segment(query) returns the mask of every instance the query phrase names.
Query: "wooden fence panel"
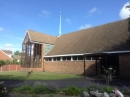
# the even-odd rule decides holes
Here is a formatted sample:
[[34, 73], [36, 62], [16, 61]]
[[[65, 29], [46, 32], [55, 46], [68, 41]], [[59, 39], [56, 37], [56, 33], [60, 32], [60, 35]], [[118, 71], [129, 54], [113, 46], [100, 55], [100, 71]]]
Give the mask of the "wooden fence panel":
[[7, 65], [2, 65], [0, 69], [0, 71], [20, 71], [21, 69], [21, 65], [14, 64], [11, 64]]

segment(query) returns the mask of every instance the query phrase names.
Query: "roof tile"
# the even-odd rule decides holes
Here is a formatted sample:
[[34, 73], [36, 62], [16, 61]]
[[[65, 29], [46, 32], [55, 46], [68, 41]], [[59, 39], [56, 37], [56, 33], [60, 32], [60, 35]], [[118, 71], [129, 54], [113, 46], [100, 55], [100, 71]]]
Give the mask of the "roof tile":
[[90, 28], [73, 32], [66, 34], [65, 34], [58, 38], [55, 45], [51, 51], [45, 56], [57, 55], [72, 54], [90, 53], [98, 53], [101, 48], [103, 52], [110, 51], [114, 51], [129, 50], [130, 48], [130, 47], [127, 43], [126, 45], [126, 40], [130, 34], [130, 32], [128, 32], [128, 23], [126, 19], [124, 20], [122, 20], [106, 24]]
[[55, 44], [57, 37], [55, 36], [53, 36], [42, 33], [30, 30], [26, 31], [28, 32], [30, 37], [31, 41], [35, 42], [39, 42], [49, 44]]

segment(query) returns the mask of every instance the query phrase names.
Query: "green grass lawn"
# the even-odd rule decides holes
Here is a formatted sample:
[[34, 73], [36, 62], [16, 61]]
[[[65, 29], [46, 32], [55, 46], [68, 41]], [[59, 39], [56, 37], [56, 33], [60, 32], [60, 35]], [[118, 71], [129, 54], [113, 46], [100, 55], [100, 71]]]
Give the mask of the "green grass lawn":
[[[76, 78], [80, 78], [82, 77], [78, 75], [68, 74], [56, 73], [42, 72], [35, 72], [31, 73], [31, 75], [26, 79], [29, 80], [58, 80], [67, 79]], [[17, 71], [11, 71], [9, 72], [0, 72], [0, 80], [25, 80], [26, 78], [27, 72]]]

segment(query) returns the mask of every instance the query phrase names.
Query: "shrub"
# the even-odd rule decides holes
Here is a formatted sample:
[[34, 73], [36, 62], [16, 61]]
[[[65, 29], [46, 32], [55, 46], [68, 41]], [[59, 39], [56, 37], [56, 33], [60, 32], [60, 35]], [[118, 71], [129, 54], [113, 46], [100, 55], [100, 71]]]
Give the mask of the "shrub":
[[81, 93], [81, 89], [77, 88], [79, 87], [74, 86], [70, 86], [66, 88], [62, 91], [64, 91], [66, 95], [76, 96]]
[[81, 89], [81, 93], [84, 91], [89, 92], [89, 89], [85, 87], [84, 87], [82, 88]]
[[5, 63], [5, 61], [4, 60], [0, 60], [0, 66], [4, 65]]
[[123, 93], [127, 95], [130, 95], [130, 87], [128, 86], [126, 86], [124, 85], [121, 90], [122, 92]]
[[12, 65], [13, 64], [22, 64], [19, 62], [17, 62], [17, 59], [13, 59]]
[[101, 85], [98, 81], [98, 83], [93, 82], [89, 82], [85, 84], [85, 87], [88, 88], [89, 91], [94, 90], [98, 90], [102, 87], [102, 83]]
[[19, 92], [24, 93], [22, 92], [27, 93], [34, 93], [34, 89], [29, 85], [25, 85], [27, 86], [23, 86], [19, 88], [15, 88], [11, 91], [15, 92]]
[[57, 86], [53, 83], [49, 83], [45, 84], [38, 82], [36, 83], [35, 83], [33, 87], [36, 94], [47, 94], [54, 93], [54, 94], [58, 92], [59, 90]]
[[34, 90], [35, 93], [38, 94], [47, 94], [49, 92], [46, 90], [46, 86], [44, 84], [40, 83], [38, 84], [37, 84], [33, 86]]
[[54, 94], [58, 92], [59, 92], [58, 86], [53, 82], [54, 83], [50, 82], [46, 84], [46, 88], [50, 93], [54, 93]]
[[4, 82], [0, 82], [0, 97], [4, 97], [4, 96], [7, 92], [6, 88], [4, 84]]
[[112, 93], [113, 92], [113, 88], [111, 87], [105, 86], [103, 86], [99, 88], [99, 92], [105, 93], [103, 92]]
[[7, 65], [11, 63], [10, 60], [6, 60], [5, 62], [4, 60], [5, 64], [7, 64]]

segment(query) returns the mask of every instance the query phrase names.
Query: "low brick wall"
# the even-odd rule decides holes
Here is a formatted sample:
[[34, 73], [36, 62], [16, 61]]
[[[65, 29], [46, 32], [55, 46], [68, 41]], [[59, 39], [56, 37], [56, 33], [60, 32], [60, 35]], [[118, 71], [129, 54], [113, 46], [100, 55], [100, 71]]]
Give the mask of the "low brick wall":
[[[84, 61], [55, 61], [51, 62], [49, 61], [45, 61], [44, 64], [44, 71], [47, 72], [54, 72], [63, 73], [76, 74], [80, 74], [78, 75], [84, 74]], [[86, 66], [85, 71], [86, 75], [96, 75], [96, 68], [95, 61], [86, 61]]]
[[120, 54], [119, 57], [119, 72], [120, 78], [126, 79], [130, 79], [130, 54]]
[[[84, 74], [84, 61], [44, 61], [43, 66], [43, 68], [31, 68], [21, 67], [21, 71], [32, 71], [30, 70], [37, 71], [51, 72], [62, 73], [77, 74], [81, 75]], [[91, 61], [85, 61], [86, 64], [85, 65], [86, 69], [85, 67], [85, 74], [90, 76], [95, 75], [96, 75], [96, 64], [95, 60]], [[98, 60], [97, 69], [97, 74], [100, 75], [101, 73], [101, 66]]]
[[11, 64], [7, 65], [3, 65], [0, 67], [0, 71], [17, 71], [21, 70], [21, 65], [14, 64]]
[[43, 71], [43, 68], [31, 68], [21, 67], [21, 71], [31, 71], [32, 70], [37, 72], [38, 71]]

